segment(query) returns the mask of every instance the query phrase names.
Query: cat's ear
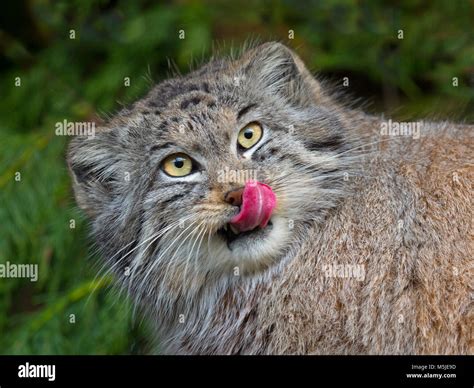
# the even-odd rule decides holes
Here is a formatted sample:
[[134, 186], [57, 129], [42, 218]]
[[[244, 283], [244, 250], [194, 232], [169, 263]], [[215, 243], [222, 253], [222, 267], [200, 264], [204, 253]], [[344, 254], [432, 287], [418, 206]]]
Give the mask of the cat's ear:
[[73, 189], [77, 203], [88, 215], [92, 217], [98, 214], [100, 210], [109, 204], [114, 195], [115, 188], [115, 184], [122, 168], [119, 155], [114, 149], [113, 145], [116, 141], [117, 132], [113, 130], [98, 130], [93, 137], [77, 136], [70, 142], [67, 153], [67, 160], [70, 173], [73, 183]]
[[299, 105], [305, 106], [321, 102], [325, 98], [322, 93], [322, 89], [320, 83], [313, 77], [297, 54], [283, 44], [276, 42], [268, 42], [246, 52], [242, 57], [242, 65], [240, 69], [243, 77], [250, 79], [256, 86], [271, 93], [275, 93], [286, 98], [292, 103]]

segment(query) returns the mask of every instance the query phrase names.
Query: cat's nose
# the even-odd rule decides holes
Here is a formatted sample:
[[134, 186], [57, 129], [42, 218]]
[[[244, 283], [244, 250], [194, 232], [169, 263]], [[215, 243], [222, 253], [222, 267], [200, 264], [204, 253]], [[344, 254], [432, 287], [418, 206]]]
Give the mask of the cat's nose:
[[230, 191], [225, 195], [225, 201], [230, 204], [236, 206], [241, 206], [242, 202], [242, 194], [244, 189], [243, 187], [236, 190]]

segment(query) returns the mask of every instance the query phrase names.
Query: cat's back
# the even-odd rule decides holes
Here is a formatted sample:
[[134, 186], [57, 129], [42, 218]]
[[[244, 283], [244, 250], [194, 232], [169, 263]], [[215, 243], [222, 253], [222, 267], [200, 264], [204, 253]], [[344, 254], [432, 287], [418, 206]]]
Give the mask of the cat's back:
[[[473, 332], [474, 312], [472, 292], [474, 242], [472, 234], [473, 182], [474, 177], [472, 127], [447, 124], [425, 123], [420, 138], [388, 138], [380, 142], [381, 136], [366, 137], [367, 144], [376, 143], [364, 159], [362, 173], [349, 178], [352, 189], [339, 208], [332, 213], [321, 227], [314, 229], [298, 255], [271, 286], [259, 306], [262, 331], [267, 331], [266, 351], [272, 353], [432, 353], [474, 353]], [[380, 127], [380, 122], [372, 122], [368, 133], [375, 134]]]

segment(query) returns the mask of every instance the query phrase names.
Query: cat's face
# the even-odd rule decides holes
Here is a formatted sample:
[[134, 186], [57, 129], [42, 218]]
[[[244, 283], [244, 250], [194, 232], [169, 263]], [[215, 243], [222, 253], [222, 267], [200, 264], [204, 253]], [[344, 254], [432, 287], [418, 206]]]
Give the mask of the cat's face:
[[[92, 139], [76, 138], [70, 146], [69, 159], [78, 203], [90, 214], [93, 222], [93, 232], [106, 257], [118, 272], [128, 266], [143, 284], [152, 288], [157, 281], [184, 282], [193, 276], [232, 276], [261, 271], [281, 259], [291, 245], [302, 241], [304, 228], [321, 218], [341, 194], [341, 182], [345, 172], [344, 158], [339, 155], [345, 144], [342, 124], [333, 110], [320, 104], [321, 94], [319, 86], [292, 52], [280, 44], [268, 43], [246, 53], [237, 60], [212, 62], [187, 76], [163, 82], [129, 109], [123, 111]], [[271, 188], [277, 203], [271, 210], [268, 224], [235, 234], [228, 225], [241, 209], [241, 201], [229, 201], [229, 193], [238, 193], [250, 181], [256, 181]]]

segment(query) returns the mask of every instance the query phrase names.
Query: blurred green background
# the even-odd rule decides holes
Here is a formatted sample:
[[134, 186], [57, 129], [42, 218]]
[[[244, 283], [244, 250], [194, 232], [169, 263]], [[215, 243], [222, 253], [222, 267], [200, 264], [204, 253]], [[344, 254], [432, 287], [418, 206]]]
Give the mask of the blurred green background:
[[[39, 281], [35, 283], [25, 279], [0, 279], [0, 353], [7, 354], [121, 354], [150, 352], [147, 327], [139, 316], [132, 316], [133, 306], [111, 286], [110, 279], [95, 276], [100, 264], [87, 239], [87, 221], [74, 206], [64, 155], [68, 138], [54, 136], [54, 124], [59, 121], [101, 120], [145, 93], [152, 83], [167, 77], [170, 60], [184, 73], [191, 63], [204, 61], [217, 45], [225, 50], [241, 45], [246, 39], [279, 40], [295, 48], [311, 69], [319, 72], [336, 84], [341, 85], [344, 77], [349, 77], [348, 93], [362, 101], [368, 112], [383, 112], [401, 120], [425, 117], [474, 122], [474, 1], [423, 1], [419, 0], [362, 2], [353, 0], [216, 2], [170, 1], [161, 4], [153, 1], [70, 1], [36, 0], [3, 3], [0, 18], [0, 263], [39, 263]], [[125, 86], [124, 77], [130, 77], [130, 86]], [[180, 30], [184, 31], [186, 39], [179, 39]], [[21, 173], [21, 181], [14, 180], [17, 172]], [[75, 323], [71, 323], [71, 314], [75, 314]]]

